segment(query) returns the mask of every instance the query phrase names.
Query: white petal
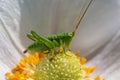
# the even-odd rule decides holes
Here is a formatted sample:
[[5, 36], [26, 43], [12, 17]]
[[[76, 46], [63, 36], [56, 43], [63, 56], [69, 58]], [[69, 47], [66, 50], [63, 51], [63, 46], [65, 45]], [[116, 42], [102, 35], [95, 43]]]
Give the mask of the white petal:
[[16, 66], [15, 65], [20, 59], [22, 55], [18, 52], [19, 48], [18, 50], [16, 46], [15, 48], [15, 45], [11, 37], [10, 36], [8, 29], [9, 30], [13, 30], [11, 31], [15, 33], [14, 34], [16, 33], [15, 28], [18, 28], [14, 26], [18, 26], [14, 23], [14, 20], [12, 19], [16, 18], [17, 20], [17, 14], [15, 15], [16, 12], [14, 12], [14, 8], [15, 10], [17, 6], [13, 5], [16, 3], [12, 0], [8, 0], [10, 1], [5, 0], [1, 0], [0, 3], [0, 80], [5, 80], [5, 73], [9, 71], [11, 71], [12, 68]]

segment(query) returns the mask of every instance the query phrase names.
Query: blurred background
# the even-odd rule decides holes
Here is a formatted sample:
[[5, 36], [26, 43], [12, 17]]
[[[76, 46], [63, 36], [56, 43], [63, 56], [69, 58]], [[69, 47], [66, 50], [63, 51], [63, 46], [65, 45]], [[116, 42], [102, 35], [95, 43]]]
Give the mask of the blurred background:
[[[6, 71], [10, 71], [10, 70], [19, 60], [23, 55], [23, 50], [32, 42], [26, 37], [26, 33], [28, 33], [32, 30], [34, 30], [38, 33], [40, 34], [47, 35], [54, 34], [60, 32], [69, 32], [73, 31], [76, 21], [79, 15], [80, 11], [83, 6], [85, 2], [85, 0], [33, 0], [0, 0], [0, 80], [4, 80], [4, 74]], [[86, 65], [97, 65], [97, 69], [94, 74], [95, 75], [100, 75], [108, 80], [118, 80], [120, 77], [120, 1], [118, 0], [95, 0], [91, 5], [88, 10], [80, 25], [74, 38], [71, 45], [71, 50], [75, 51], [73, 52], [79, 51], [81, 52], [81, 56], [83, 56], [87, 57], [88, 61]]]

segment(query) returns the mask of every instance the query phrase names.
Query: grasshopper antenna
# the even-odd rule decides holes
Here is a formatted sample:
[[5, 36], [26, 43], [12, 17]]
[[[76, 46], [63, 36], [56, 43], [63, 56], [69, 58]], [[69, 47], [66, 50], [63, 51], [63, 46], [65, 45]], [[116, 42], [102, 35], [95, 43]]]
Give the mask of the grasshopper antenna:
[[87, 11], [89, 7], [94, 0], [86, 0], [86, 1], [82, 8], [80, 12], [80, 14], [77, 20], [73, 33], [75, 34], [75, 33], [79, 26], [81, 22]]

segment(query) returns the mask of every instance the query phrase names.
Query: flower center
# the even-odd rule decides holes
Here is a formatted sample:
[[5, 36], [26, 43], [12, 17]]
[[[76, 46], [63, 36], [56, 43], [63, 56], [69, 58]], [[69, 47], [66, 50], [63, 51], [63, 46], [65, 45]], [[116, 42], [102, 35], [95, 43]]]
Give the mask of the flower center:
[[[25, 57], [22, 58], [18, 64], [16, 64], [15, 68], [13, 68], [11, 72], [8, 72], [4, 75], [6, 75], [6, 80], [34, 80], [34, 75], [36, 67], [39, 61], [43, 58], [44, 58], [45, 54], [36, 52], [37, 53], [30, 54]], [[93, 79], [89, 77], [89, 74], [93, 72], [94, 71], [96, 67], [88, 67], [84, 66], [84, 64], [86, 61], [86, 59], [84, 58], [80, 58], [80, 63], [81, 63], [83, 68], [82, 69], [84, 70], [85, 74], [83, 74], [83, 78], [85, 78], [82, 80], [104, 80], [99, 76], [98, 76]]]

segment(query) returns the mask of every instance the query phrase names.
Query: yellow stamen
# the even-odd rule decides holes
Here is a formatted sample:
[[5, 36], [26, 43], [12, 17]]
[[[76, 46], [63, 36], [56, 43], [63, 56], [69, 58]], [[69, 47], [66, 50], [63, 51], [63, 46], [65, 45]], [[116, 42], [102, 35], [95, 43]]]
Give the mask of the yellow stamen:
[[16, 66], [17, 67], [13, 68], [11, 73], [9, 72], [6, 73], [6, 76], [7, 80], [33, 80], [33, 76], [35, 71], [36, 66], [41, 58], [43, 58], [45, 55], [41, 53], [37, 53], [37, 52], [31, 55], [28, 55], [28, 57], [23, 57], [20, 61]]
[[87, 73], [85, 74], [88, 75], [92, 73], [96, 68], [96, 66], [92, 67], [89, 67], [83, 66], [83, 70]]
[[85, 64], [87, 60], [85, 57], [82, 57], [80, 60], [81, 64]]

